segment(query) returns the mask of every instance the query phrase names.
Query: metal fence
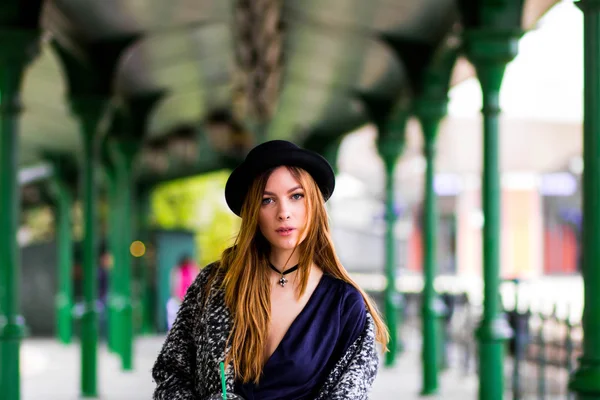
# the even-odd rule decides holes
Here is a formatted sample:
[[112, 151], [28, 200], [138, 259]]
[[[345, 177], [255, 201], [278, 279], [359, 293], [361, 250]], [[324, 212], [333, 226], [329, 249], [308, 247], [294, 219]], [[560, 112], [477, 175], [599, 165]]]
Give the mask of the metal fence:
[[[548, 312], [534, 311], [529, 307], [525, 308], [521, 307], [504, 310], [508, 322], [513, 330], [513, 336], [506, 344], [505, 373], [506, 396], [516, 400], [523, 399], [573, 399], [574, 395], [567, 390], [569, 377], [576, 364], [577, 358], [581, 355], [582, 329], [579, 321], [573, 321], [569, 308], [563, 306], [563, 312], [559, 312], [557, 305], [550, 307]], [[482, 311], [481, 307], [471, 303], [467, 294], [439, 293], [447, 307], [445, 317], [440, 320], [440, 342], [442, 350], [439, 361], [440, 371], [449, 368], [458, 369], [465, 375], [478, 374], [478, 358], [475, 331], [479, 323]], [[403, 293], [403, 339], [420, 345], [421, 307], [421, 293]]]
[[572, 322], [568, 315], [560, 316], [555, 306], [550, 314], [529, 311], [521, 312], [512, 311], [508, 313], [512, 323], [515, 334], [511, 342], [512, 374], [509, 384], [514, 399], [535, 398], [540, 399], [557, 398], [572, 399], [572, 395], [568, 390], [568, 381], [577, 359], [581, 354], [582, 333], [581, 324]]

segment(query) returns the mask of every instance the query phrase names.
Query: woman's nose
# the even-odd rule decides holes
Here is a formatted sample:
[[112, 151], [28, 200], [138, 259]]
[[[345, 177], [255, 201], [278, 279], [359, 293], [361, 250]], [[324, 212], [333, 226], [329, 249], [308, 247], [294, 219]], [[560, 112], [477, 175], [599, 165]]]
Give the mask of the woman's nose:
[[288, 207], [280, 207], [279, 211], [278, 212], [278, 219], [281, 221], [286, 220], [290, 218], [290, 214], [288, 209], [286, 208]]

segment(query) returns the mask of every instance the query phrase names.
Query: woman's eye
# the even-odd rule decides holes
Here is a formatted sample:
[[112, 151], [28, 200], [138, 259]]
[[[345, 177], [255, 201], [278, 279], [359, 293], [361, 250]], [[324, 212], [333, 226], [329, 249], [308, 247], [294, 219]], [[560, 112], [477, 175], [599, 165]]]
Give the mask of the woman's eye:
[[272, 199], [270, 198], [265, 198], [262, 200], [262, 204], [265, 205], [269, 204]]
[[292, 197], [294, 200], [298, 200], [304, 197], [304, 195], [300, 193], [295, 193], [297, 194], [292, 195]]

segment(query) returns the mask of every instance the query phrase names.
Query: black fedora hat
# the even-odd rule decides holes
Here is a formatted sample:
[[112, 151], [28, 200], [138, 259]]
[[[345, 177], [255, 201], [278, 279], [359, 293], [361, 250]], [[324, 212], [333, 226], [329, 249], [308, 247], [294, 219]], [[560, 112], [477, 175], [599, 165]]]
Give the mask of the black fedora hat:
[[231, 174], [226, 184], [225, 191], [226, 202], [232, 211], [239, 216], [248, 191], [255, 178], [266, 171], [281, 166], [294, 166], [306, 170], [316, 182], [326, 202], [333, 193], [335, 185], [335, 176], [332, 168], [325, 158], [315, 152], [303, 149], [291, 142], [282, 140], [273, 140], [258, 145], [249, 152], [245, 159]]

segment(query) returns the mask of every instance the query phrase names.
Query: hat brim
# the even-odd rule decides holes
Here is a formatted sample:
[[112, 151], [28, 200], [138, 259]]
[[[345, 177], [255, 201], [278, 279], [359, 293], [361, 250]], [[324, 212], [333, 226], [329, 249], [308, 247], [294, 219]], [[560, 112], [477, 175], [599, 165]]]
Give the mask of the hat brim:
[[226, 201], [229, 207], [236, 215], [240, 216], [242, 207], [248, 192], [252, 183], [259, 175], [268, 170], [281, 166], [293, 166], [301, 168], [305, 170], [312, 176], [320, 190], [325, 201], [329, 199], [333, 193], [335, 186], [335, 175], [333, 170], [327, 160], [317, 153], [299, 148], [297, 149], [288, 149], [251, 162], [245, 161], [236, 168], [231, 174], [226, 184], [225, 191]]

